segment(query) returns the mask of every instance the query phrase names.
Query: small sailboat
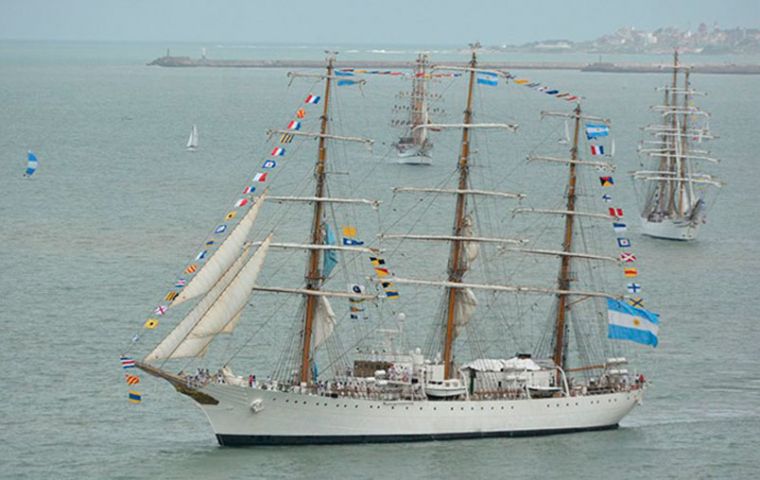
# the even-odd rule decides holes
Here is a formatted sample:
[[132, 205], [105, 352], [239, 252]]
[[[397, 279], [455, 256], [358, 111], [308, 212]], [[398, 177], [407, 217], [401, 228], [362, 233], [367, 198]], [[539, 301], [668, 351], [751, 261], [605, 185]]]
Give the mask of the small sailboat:
[[[689, 79], [690, 67], [680, 65], [677, 50], [674, 55], [672, 81], [670, 85], [657, 89], [664, 92], [664, 103], [651, 108], [661, 116], [661, 123], [644, 127], [655, 139], [642, 142], [638, 153], [650, 158], [650, 165], [632, 173], [641, 206], [642, 234], [654, 237], [675, 240], [694, 240], [702, 224], [706, 222], [706, 211], [712, 187], [721, 188], [722, 182], [711, 175], [699, 171], [702, 163], [718, 163], [718, 159], [711, 157], [708, 151], [695, 146], [716, 137], [709, 130], [709, 114], [693, 105], [693, 98], [706, 93], [693, 90]], [[683, 74], [683, 85], [679, 86], [679, 74]]]
[[38, 167], [39, 162], [35, 154], [30, 150], [27, 155], [27, 166], [26, 170], [24, 174], [25, 177], [31, 177], [36, 171]]
[[196, 125], [193, 125], [191, 131], [190, 135], [188, 139], [186, 147], [188, 151], [193, 151], [197, 150], [199, 141], [198, 130]]
[[408, 113], [407, 119], [395, 119], [392, 125], [404, 128], [404, 132], [397, 142], [393, 144], [397, 151], [397, 163], [423, 165], [429, 165], [433, 162], [429, 153], [433, 146], [428, 136], [428, 128], [421, 128], [430, 123], [429, 117], [430, 111], [428, 103], [431, 99], [440, 97], [428, 91], [429, 71], [429, 65], [427, 55], [423, 53], [418, 55], [415, 69], [412, 78], [412, 87], [411, 92], [400, 92], [398, 98], [408, 98], [409, 105], [395, 105], [394, 111]]

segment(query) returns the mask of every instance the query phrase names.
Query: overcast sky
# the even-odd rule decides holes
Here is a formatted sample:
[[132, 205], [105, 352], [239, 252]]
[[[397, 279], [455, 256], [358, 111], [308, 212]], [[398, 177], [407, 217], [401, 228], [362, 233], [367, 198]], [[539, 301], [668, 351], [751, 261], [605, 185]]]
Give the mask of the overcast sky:
[[277, 0], [0, 0], [0, 39], [42, 39], [65, 40], [231, 42], [303, 44], [309, 43], [416, 44], [462, 45], [477, 39], [485, 44], [520, 43], [545, 39], [590, 40], [623, 26], [632, 26], [646, 31], [665, 25], [694, 29], [702, 22], [717, 22], [722, 27], [760, 27], [760, 0], [437, 0]]

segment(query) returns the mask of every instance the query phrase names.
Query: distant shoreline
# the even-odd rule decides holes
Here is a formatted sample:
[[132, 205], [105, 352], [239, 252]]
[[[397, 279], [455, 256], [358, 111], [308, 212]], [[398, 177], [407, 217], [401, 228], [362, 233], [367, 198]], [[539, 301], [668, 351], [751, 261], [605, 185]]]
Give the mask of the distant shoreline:
[[[671, 71], [669, 65], [659, 64], [625, 63], [621, 64], [602, 62], [591, 63], [569, 62], [484, 62], [480, 64], [481, 68], [527, 70], [571, 70], [587, 72], [620, 73], [666, 73]], [[200, 67], [213, 68], [323, 68], [324, 61], [298, 60], [226, 60], [194, 59], [184, 56], [162, 56], [146, 64], [152, 66], [190, 68]], [[696, 73], [756, 75], [760, 75], [760, 64], [692, 64], [691, 72]], [[366, 69], [414, 69], [414, 61], [381, 60], [377, 61], [357, 60], [346, 63], [352, 67]], [[452, 65], [465, 66], [466, 62], [445, 62]]]

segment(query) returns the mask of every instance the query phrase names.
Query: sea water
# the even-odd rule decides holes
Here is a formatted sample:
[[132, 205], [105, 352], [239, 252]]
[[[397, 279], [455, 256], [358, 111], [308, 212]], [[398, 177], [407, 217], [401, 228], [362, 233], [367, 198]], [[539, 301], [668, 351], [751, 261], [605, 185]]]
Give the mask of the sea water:
[[[760, 265], [760, 188], [758, 117], [760, 80], [757, 76], [693, 75], [696, 88], [710, 93], [698, 103], [711, 113], [712, 128], [721, 135], [709, 148], [723, 161], [715, 170], [726, 182], [696, 242], [680, 243], [645, 238], [631, 231], [648, 304], [663, 316], [659, 348], [642, 350], [643, 368], [653, 372], [645, 401], [613, 431], [531, 438], [474, 440], [408, 444], [230, 449], [219, 447], [202, 412], [163, 382], [142, 378], [143, 404], [129, 405], [117, 358], [153, 304], [258, 166], [266, 151], [265, 128], [284, 126], [309, 84], [288, 87], [284, 69], [168, 69], [144, 65], [164, 52], [164, 45], [4, 42], [0, 44], [0, 334], [0, 384], [5, 398], [0, 403], [0, 478], [496, 478], [752, 478], [760, 469], [756, 450], [760, 428], [760, 329], [756, 311]], [[617, 138], [617, 193], [627, 211], [635, 211], [633, 189], [625, 174], [639, 165], [635, 150], [641, 126], [654, 120], [647, 107], [660, 99], [654, 88], [666, 82], [666, 75], [587, 74], [570, 71], [526, 71], [525, 76], [586, 97], [585, 110], [611, 118]], [[373, 153], [358, 156], [371, 173], [361, 189], [381, 198], [403, 179], [407, 185], [451, 172], [457, 144], [437, 146], [434, 166], [422, 169], [390, 164], [387, 151], [395, 133], [386, 127], [394, 93], [405, 85], [374, 79], [362, 89], [369, 107], [359, 113], [348, 104], [335, 104], [355, 118], [356, 133], [380, 139]], [[526, 89], [491, 115], [530, 127], [539, 110], [568, 110], [567, 104]], [[209, 54], [229, 58], [322, 58], [322, 47], [232, 46], [209, 47]], [[343, 59], [414, 58], [415, 46], [399, 50], [352, 46]], [[259, 342], [256, 368], [264, 372], [279, 351]], [[37, 154], [41, 165], [33, 178], [22, 178], [28, 148]], [[184, 145], [192, 124], [199, 124], [200, 151], [186, 153]], [[466, 59], [456, 48], [424, 47], [446, 59]], [[528, 58], [522, 55], [490, 57], [495, 60], [567, 60], [567, 56]], [[201, 46], [177, 45], [171, 53], [196, 56]], [[450, 104], [450, 121], [457, 121], [461, 108]], [[568, 60], [596, 61], [580, 54]]]

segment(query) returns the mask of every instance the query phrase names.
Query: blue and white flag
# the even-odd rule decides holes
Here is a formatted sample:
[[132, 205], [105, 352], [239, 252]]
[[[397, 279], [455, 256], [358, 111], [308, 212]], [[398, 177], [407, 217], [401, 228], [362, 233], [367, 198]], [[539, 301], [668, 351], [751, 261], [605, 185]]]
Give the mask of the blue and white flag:
[[642, 344], [656, 347], [658, 343], [658, 333], [660, 321], [658, 314], [639, 308], [635, 308], [617, 300], [608, 299], [608, 339], [628, 340]]
[[358, 84], [362, 83], [361, 82], [357, 80], [349, 79], [339, 79], [337, 82], [337, 86], [348, 86]]
[[363, 241], [351, 238], [344, 237], [342, 241], [343, 245], [348, 246], [360, 246], [365, 245]]
[[585, 124], [587, 140], [589, 140], [600, 137], [605, 137], [609, 135], [609, 126], [602, 124]]
[[477, 72], [477, 84], [492, 86], [498, 86], [498, 74], [494, 72]]

